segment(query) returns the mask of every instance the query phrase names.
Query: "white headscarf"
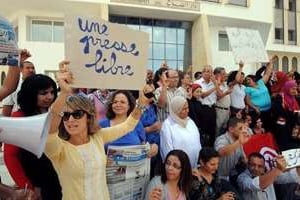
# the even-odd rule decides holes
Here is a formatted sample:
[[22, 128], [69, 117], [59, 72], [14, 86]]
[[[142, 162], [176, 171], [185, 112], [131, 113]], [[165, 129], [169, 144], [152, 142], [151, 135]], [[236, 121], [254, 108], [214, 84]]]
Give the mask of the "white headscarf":
[[187, 101], [184, 97], [180, 96], [176, 96], [172, 98], [170, 105], [170, 116], [172, 120], [173, 120], [180, 125], [184, 127], [186, 127], [188, 121], [188, 117], [185, 119], [180, 118], [178, 115], [182, 110], [184, 106]]

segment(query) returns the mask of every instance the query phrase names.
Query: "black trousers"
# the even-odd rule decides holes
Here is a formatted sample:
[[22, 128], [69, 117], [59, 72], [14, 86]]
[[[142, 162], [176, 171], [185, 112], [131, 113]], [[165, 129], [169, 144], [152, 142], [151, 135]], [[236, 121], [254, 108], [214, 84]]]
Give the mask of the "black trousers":
[[201, 128], [201, 133], [200, 133], [203, 146], [206, 146], [213, 147], [215, 141], [216, 123], [216, 112], [214, 107], [212, 106], [202, 105]]

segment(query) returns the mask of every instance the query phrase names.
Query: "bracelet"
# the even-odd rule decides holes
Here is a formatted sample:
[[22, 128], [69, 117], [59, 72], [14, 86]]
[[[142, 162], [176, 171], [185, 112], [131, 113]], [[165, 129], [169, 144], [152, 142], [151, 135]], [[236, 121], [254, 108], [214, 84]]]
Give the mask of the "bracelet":
[[52, 105], [49, 110], [51, 114], [55, 114], [54, 115], [59, 117], [63, 117], [64, 113], [62, 111], [60, 112], [54, 111], [54, 109], [52, 109]]
[[138, 101], [137, 99], [135, 107], [141, 111], [142, 113], [145, 112], [146, 108], [146, 106], [142, 105], [138, 102]]

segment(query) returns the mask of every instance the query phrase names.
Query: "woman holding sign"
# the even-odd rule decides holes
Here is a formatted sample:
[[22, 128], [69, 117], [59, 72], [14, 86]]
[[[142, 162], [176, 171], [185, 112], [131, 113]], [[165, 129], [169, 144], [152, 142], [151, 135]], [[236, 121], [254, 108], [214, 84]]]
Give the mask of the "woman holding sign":
[[57, 76], [61, 90], [60, 94], [54, 103], [51, 110], [52, 115], [51, 118], [50, 134], [47, 142], [45, 152], [52, 162], [58, 174], [63, 193], [63, 199], [74, 200], [91, 199], [100, 200], [105, 200], [109, 199], [109, 195], [106, 180], [106, 158], [104, 148], [104, 144], [112, 141], [123, 136], [128, 132], [134, 129], [137, 124], [145, 105], [146, 98], [141, 94], [134, 109], [126, 121], [113, 127], [100, 129], [99, 128], [95, 119], [95, 108], [86, 96], [78, 95], [72, 95], [72, 90], [69, 84], [72, 82], [72, 76], [67, 66], [70, 62], [64, 61], [60, 63], [60, 70]]

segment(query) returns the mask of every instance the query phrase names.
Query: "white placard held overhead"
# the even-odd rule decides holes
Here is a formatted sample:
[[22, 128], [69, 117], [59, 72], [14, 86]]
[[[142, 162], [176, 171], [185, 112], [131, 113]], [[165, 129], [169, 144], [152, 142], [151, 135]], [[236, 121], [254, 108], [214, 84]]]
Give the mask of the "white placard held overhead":
[[299, 166], [300, 166], [300, 149], [292, 149], [284, 151], [283, 150], [282, 154], [284, 157], [287, 163], [287, 168], [293, 168]]
[[65, 17], [65, 51], [66, 59], [71, 60], [70, 69], [74, 77], [73, 87], [86, 88], [130, 89], [141, 89], [145, 83], [146, 69], [148, 54], [149, 36], [147, 33], [131, 29], [123, 25], [114, 24], [97, 17], [91, 17], [70, 15]]
[[256, 63], [269, 62], [269, 60], [264, 44], [258, 31], [256, 30], [250, 29], [246, 29], [227, 27], [226, 30], [234, 57], [236, 63], [240, 63], [238, 62], [242, 61], [245, 63]]

